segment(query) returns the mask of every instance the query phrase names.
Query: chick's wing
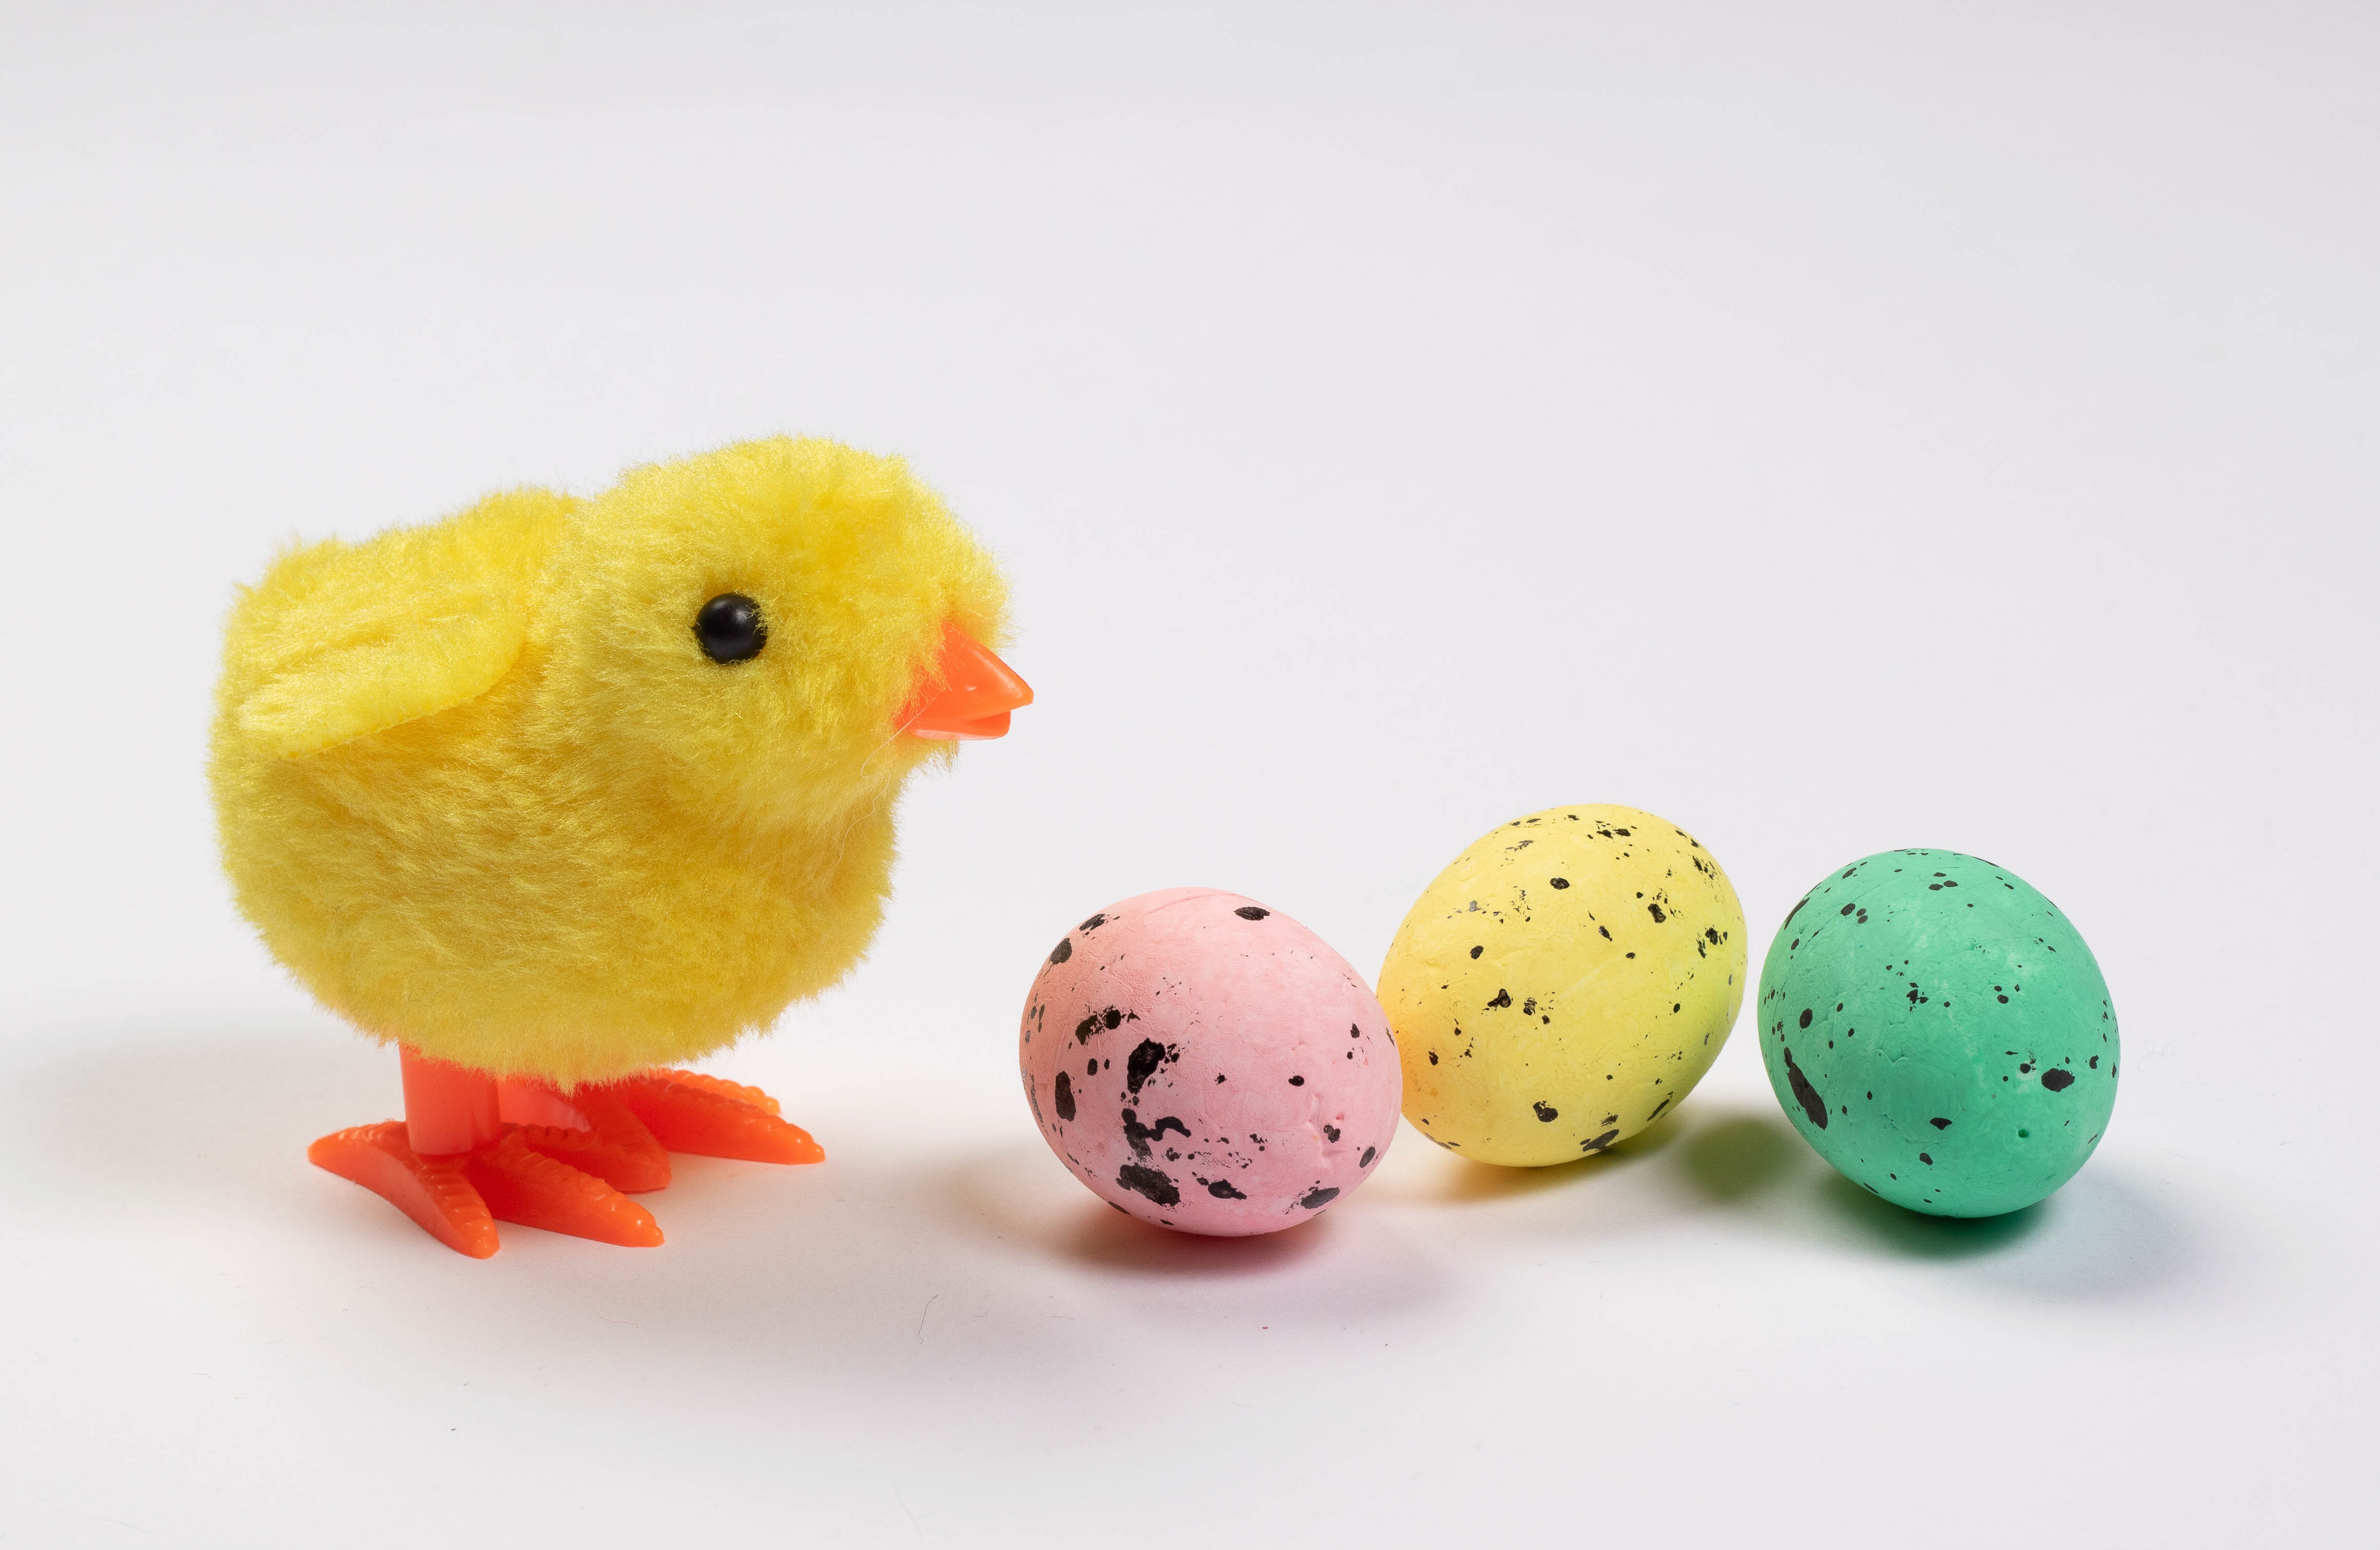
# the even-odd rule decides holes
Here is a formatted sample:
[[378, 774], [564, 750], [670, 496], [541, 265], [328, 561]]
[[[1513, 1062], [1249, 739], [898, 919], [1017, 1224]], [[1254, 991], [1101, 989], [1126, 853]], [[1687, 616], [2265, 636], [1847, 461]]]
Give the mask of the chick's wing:
[[223, 690], [235, 725], [262, 751], [286, 758], [312, 753], [462, 704], [490, 690], [511, 667], [522, 650], [539, 563], [577, 502], [547, 491], [521, 490], [493, 496], [440, 524], [388, 531], [358, 544], [331, 540], [287, 553], [238, 602], [229, 626]]

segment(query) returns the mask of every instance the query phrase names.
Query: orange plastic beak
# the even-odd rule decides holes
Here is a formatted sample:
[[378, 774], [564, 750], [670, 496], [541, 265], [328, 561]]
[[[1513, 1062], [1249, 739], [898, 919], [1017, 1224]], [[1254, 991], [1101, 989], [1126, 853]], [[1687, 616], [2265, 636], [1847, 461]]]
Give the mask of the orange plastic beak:
[[1033, 702], [1033, 691], [1003, 661], [955, 625], [946, 623], [941, 653], [932, 672], [923, 675], [899, 721], [903, 730], [919, 737], [947, 740], [996, 738], [1009, 731], [1011, 712]]

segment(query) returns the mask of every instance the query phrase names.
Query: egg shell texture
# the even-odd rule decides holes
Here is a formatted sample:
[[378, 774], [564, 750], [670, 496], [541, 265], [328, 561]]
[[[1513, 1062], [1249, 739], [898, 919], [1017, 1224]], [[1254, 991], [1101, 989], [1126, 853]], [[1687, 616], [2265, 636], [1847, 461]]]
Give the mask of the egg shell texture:
[[1468, 1157], [1508, 1166], [1548, 1166], [1602, 1152], [1672, 1111], [1718, 1056], [1740, 1009], [1748, 976], [1742, 909], [1722, 870], [1692, 836], [1647, 812], [1613, 804], [1549, 809], [1510, 823], [1474, 843], [1428, 886], [1401, 925], [1380, 974], [1380, 997], [1398, 1036], [1404, 1075], [1404, 1114], [1436, 1142]]
[[1247, 1236], [1298, 1225], [1342, 1199], [1376, 1167], [1395, 1135], [1400, 1072], [1386, 1017], [1360, 977], [1338, 954], [1300, 923], [1242, 896], [1208, 888], [1178, 888], [1131, 897], [1091, 916], [1056, 946], [1037, 975], [1021, 1020], [1020, 1071], [1036, 1119], [1053, 1152], [1096, 1193], [1123, 1211], [1169, 1228], [1216, 1236]]
[[1757, 1010], [1763, 1060], [1784, 1113], [1817, 1152], [1853, 1182], [1910, 1209], [1947, 1216], [1986, 1216], [2019, 1209], [2046, 1197], [2079, 1169], [2102, 1138], [2115, 1103], [2119, 1051], [2117, 1019], [2100, 968], [2078, 932], [2049, 900], [2004, 868], [1961, 853], [1920, 848], [1883, 852], [1840, 869], [1809, 893], [1785, 919], [1764, 962]]

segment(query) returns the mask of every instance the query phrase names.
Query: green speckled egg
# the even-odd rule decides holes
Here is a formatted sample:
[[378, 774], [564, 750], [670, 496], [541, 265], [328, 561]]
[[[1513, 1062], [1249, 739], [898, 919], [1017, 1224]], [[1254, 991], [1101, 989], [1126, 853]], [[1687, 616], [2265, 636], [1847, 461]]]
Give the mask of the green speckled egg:
[[1837, 870], [1797, 904], [1777, 934], [1763, 966], [1757, 1007], [1762, 1056], [1774, 1090], [1791, 1122], [1828, 1163], [1873, 1193], [1916, 1211], [1947, 1216], [1988, 1217], [2042, 1201], [2080, 1169], [2104, 1134], [2115, 1100], [2119, 1054], [2117, 1021], [2103, 975], [2082, 937], [2049, 900], [2001, 866], [1950, 851], [1906, 849], [1881, 853]]

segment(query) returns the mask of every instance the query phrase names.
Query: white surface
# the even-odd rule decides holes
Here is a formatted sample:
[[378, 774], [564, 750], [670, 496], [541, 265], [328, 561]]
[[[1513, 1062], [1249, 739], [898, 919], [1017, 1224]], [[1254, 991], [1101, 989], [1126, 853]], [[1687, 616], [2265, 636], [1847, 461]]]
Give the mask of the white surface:
[[[1215, 10], [542, 12], [219, 17], [13, 5], [0, 19], [0, 670], [8, 709], [0, 1537], [10, 1544], [2350, 1544], [2367, 1532], [2373, 1350], [2374, 518], [2380, 491], [2380, 18], [2358, 6]], [[236, 921], [215, 873], [200, 763], [218, 616], [283, 534], [367, 533], [525, 480], [598, 489], [623, 465], [785, 428], [906, 452], [1009, 560], [1037, 707], [910, 800], [892, 923], [850, 984], [717, 1068], [769, 1085], [832, 1152], [808, 1171], [690, 1162], [656, 1205], [669, 1245], [635, 1253], [514, 1229], [492, 1263], [452, 1256], [366, 1194], [303, 1165], [311, 1136], [394, 1111], [394, 1067], [294, 992]], [[1121, 895], [1194, 881], [1264, 897], [1371, 967], [1423, 883], [1492, 823], [1580, 799], [1636, 802], [1695, 829], [1738, 884], [1755, 946], [1826, 867], [1898, 843], [1967, 848], [2018, 869], [2085, 930], [2117, 994], [2127, 1071], [2109, 1140], [2068, 1190], [2017, 1220], [1965, 1227], [1903, 1216], [1837, 1184], [1782, 1123], [1746, 1026], [1677, 1120], [1603, 1162], [1525, 1176], [1462, 1165], [1405, 1134], [1375, 1182], [1311, 1228], [1255, 1244], [1178, 1241], [1115, 1218], [1046, 1156], [1013, 1082], [1014, 1019], [1036, 961], [1067, 924]]]

